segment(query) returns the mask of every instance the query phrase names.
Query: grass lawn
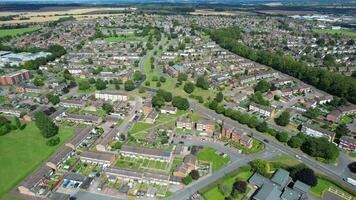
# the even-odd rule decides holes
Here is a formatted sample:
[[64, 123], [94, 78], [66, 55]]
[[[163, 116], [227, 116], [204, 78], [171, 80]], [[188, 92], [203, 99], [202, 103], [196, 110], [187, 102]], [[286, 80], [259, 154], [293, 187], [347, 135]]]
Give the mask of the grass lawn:
[[349, 37], [351, 37], [355, 38], [356, 36], [356, 32], [354, 31], [343, 30], [339, 30], [323, 29], [315, 29], [312, 31], [323, 34], [328, 34], [335, 35], [333, 34], [341, 35]]
[[55, 150], [72, 136], [74, 132], [72, 129], [64, 128], [60, 128], [59, 135], [61, 139], [61, 142], [58, 146], [52, 147], [46, 145], [46, 139], [44, 139], [37, 128], [34, 123], [29, 123], [24, 130], [16, 130], [11, 132], [6, 135], [0, 137], [0, 150], [1, 154], [0, 159], [0, 164], [1, 168], [0, 173], [0, 197], [13, 188], [17, 184], [21, 181], [33, 171], [45, 160], [54, 153]]
[[0, 29], [0, 37], [9, 36], [15, 36], [30, 32], [36, 31], [40, 29], [39, 27], [30, 27], [26, 28], [10, 29]]
[[130, 134], [132, 134], [148, 129], [154, 126], [154, 124], [151, 124], [142, 122], [139, 122], [135, 123], [130, 131]]
[[[253, 172], [252, 172], [250, 167], [246, 166], [248, 167], [242, 167], [240, 168], [236, 171], [231, 174], [228, 175], [219, 180], [216, 185], [209, 189], [205, 192], [203, 194], [206, 200], [224, 200], [231, 192], [232, 190], [232, 186], [236, 179], [246, 181], [252, 176]], [[228, 195], [225, 195], [221, 193], [218, 187], [218, 184], [223, 184], [227, 186], [228, 187], [228, 191], [227, 193]], [[241, 194], [235, 199], [243, 199], [245, 194]], [[247, 193], [251, 190], [251, 188], [247, 188], [246, 194]]]
[[276, 165], [283, 165], [285, 167], [292, 167], [297, 165], [301, 163], [300, 161], [289, 156], [277, 156], [279, 157], [275, 157], [272, 161], [271, 159], [272, 166], [273, 164]]
[[318, 197], [321, 197], [324, 191], [331, 187], [340, 191], [346, 194], [346, 195], [350, 195], [345, 191], [331, 182], [323, 178], [318, 178], [318, 182], [316, 186], [311, 188], [309, 191], [314, 195]]
[[205, 147], [199, 151], [197, 155], [198, 160], [200, 160], [213, 163], [212, 164], [212, 171], [214, 172], [226, 165], [230, 160], [230, 157], [222, 157], [216, 154], [217, 151], [214, 149], [209, 147]]
[[8, 98], [4, 96], [0, 96], [0, 104], [4, 104], [7, 103], [8, 99]]

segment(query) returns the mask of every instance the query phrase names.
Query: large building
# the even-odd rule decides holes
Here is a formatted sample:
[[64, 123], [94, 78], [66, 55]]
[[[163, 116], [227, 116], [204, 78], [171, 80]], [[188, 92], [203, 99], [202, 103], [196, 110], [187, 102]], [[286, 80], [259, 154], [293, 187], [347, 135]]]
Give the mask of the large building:
[[114, 91], [97, 91], [95, 94], [95, 98], [98, 99], [102, 99], [106, 101], [120, 101], [127, 102], [129, 101], [129, 97], [127, 93], [126, 92]]
[[21, 81], [30, 79], [30, 72], [27, 70], [23, 69], [21, 70], [7, 74], [0, 76], [0, 85], [12, 85], [17, 84]]
[[289, 172], [283, 169], [278, 169], [274, 174], [271, 179], [269, 179], [256, 173], [249, 179], [249, 183], [255, 187], [257, 191], [253, 195], [250, 199], [255, 200], [308, 200], [308, 196], [307, 194], [310, 187], [307, 185], [299, 181], [293, 182], [292, 178], [289, 176]]
[[196, 130], [202, 132], [203, 134], [207, 134], [211, 135], [214, 131], [215, 129], [215, 125], [213, 121], [206, 119], [201, 119], [197, 121], [196, 126]]
[[256, 112], [266, 117], [271, 117], [273, 113], [273, 109], [265, 106], [260, 105], [255, 103], [251, 103], [249, 106], [249, 111], [254, 112]]

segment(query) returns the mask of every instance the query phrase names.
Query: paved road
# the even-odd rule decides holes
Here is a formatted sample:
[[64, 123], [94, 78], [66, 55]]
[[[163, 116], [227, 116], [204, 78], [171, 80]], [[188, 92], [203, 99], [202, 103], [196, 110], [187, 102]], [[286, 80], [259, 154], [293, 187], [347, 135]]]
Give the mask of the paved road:
[[336, 169], [330, 166], [322, 164], [312, 158], [301, 152], [291, 148], [274, 140], [271, 136], [260, 133], [241, 124], [222, 115], [218, 114], [211, 110], [206, 108], [199, 104], [192, 101], [190, 103], [193, 110], [203, 113], [213, 119], [222, 121], [226, 124], [236, 127], [241, 130], [243, 130], [252, 133], [254, 138], [261, 140], [261, 141], [266, 140], [270, 142], [266, 145], [273, 147], [277, 149], [283, 153], [292, 157], [297, 157], [298, 155], [300, 161], [319, 171], [323, 172], [323, 173], [331, 178], [335, 181], [342, 185], [342, 187], [348, 188], [349, 190], [354, 191], [356, 188], [342, 180], [344, 177], [340, 175], [340, 172], [337, 172]]
[[133, 118], [134, 118], [135, 114], [139, 112], [141, 110], [142, 106], [142, 98], [138, 95], [133, 95], [135, 98], [135, 104], [133, 108], [129, 113], [124, 119], [122, 123], [118, 126], [119, 133], [122, 133], [126, 135], [129, 128], [129, 124], [131, 123]]

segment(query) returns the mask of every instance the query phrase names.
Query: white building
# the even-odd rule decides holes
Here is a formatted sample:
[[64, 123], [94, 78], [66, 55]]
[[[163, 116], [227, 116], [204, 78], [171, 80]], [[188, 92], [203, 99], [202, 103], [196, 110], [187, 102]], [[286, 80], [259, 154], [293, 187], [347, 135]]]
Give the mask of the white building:
[[115, 91], [99, 91], [95, 93], [95, 98], [98, 99], [102, 99], [108, 101], [108, 100], [113, 101], [122, 101], [127, 102], [129, 101], [129, 97], [127, 93], [123, 92]]

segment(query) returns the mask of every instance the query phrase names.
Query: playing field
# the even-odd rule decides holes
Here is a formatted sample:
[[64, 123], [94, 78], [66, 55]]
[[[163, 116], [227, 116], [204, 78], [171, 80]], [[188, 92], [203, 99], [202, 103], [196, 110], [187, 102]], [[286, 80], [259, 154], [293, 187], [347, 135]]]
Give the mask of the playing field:
[[61, 144], [57, 145], [59, 146], [51, 147], [46, 145], [46, 140], [42, 136], [37, 128], [34, 123], [30, 123], [24, 130], [16, 130], [11, 132], [6, 135], [0, 137], [0, 150], [1, 154], [0, 159], [0, 198], [33, 171], [57, 149], [61, 145], [74, 134], [72, 129], [60, 129], [59, 135], [61, 139]]
[[35, 31], [41, 29], [38, 27], [30, 27], [26, 28], [10, 29], [0, 29], [0, 37], [9, 36], [15, 36], [26, 33]]

